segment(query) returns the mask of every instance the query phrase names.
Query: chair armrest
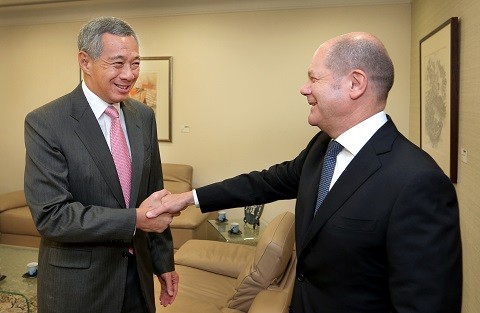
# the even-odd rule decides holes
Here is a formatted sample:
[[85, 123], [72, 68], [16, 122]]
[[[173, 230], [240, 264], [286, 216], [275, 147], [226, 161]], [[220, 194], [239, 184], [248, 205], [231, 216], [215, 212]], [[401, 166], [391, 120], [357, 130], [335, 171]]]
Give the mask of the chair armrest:
[[282, 290], [282, 291], [269, 290], [267, 289], [259, 292], [255, 298], [248, 312], [249, 313], [288, 313], [289, 309], [290, 301], [291, 300], [287, 291]]
[[201, 225], [209, 216], [209, 213], [202, 213], [199, 208], [198, 208], [193, 205], [191, 205], [181, 212], [180, 216], [174, 217], [170, 225], [170, 228], [191, 229], [195, 229]]
[[174, 255], [176, 264], [187, 266], [210, 272], [235, 278], [237, 278], [242, 270], [248, 265], [250, 265], [254, 257], [255, 247], [239, 244], [234, 244], [230, 243], [205, 240], [190, 240], [183, 244], [180, 248]]
[[0, 195], [0, 212], [7, 211], [7, 210], [27, 206], [27, 203], [23, 189], [18, 191], [16, 191], [7, 193]]

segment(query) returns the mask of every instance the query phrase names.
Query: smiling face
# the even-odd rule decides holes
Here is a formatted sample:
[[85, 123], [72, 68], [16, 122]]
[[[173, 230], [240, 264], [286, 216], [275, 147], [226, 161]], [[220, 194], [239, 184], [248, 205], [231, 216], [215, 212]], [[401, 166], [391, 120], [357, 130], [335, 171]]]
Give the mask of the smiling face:
[[327, 41], [318, 48], [308, 69], [308, 80], [300, 89], [301, 94], [305, 96], [311, 108], [308, 120], [312, 126], [317, 126], [331, 137], [336, 138], [355, 125], [384, 110], [388, 93], [393, 83], [394, 74], [393, 65], [384, 46], [378, 38], [367, 33], [359, 32], [353, 32], [336, 37]]
[[102, 44], [103, 48], [100, 57], [94, 60], [84, 51], [79, 51], [79, 62], [84, 74], [84, 81], [89, 89], [103, 100], [109, 104], [121, 102], [128, 98], [129, 92], [134, 85], [139, 75], [140, 58], [138, 46], [137, 42], [133, 36], [122, 37], [107, 33], [102, 34]]
[[302, 95], [306, 96], [308, 102], [311, 107], [308, 119], [309, 124], [313, 126], [317, 126], [328, 133], [332, 136], [332, 132], [336, 127], [348, 114], [348, 93], [345, 92], [345, 88], [348, 84], [345, 77], [335, 76], [333, 72], [324, 65], [328, 50], [328, 45], [323, 45], [316, 51], [308, 70], [308, 81], [301, 87], [300, 91]]

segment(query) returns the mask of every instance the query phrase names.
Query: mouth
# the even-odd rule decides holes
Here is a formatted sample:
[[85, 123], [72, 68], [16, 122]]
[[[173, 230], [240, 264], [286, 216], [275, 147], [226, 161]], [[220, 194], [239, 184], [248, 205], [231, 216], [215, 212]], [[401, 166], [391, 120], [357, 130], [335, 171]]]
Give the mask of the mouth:
[[129, 83], [129, 85], [125, 85], [115, 84], [115, 86], [124, 92], [128, 92], [130, 90], [131, 86]]
[[309, 105], [313, 107], [313, 106], [317, 105], [317, 102], [315, 98], [309, 95], [309, 96], [306, 97], [306, 99]]

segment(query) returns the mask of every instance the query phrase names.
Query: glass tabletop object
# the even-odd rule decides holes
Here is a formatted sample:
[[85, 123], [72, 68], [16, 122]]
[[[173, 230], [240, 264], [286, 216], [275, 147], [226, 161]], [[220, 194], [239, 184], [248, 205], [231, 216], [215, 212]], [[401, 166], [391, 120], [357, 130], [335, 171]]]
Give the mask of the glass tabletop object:
[[[258, 241], [263, 233], [266, 227], [266, 223], [262, 221], [262, 222], [255, 226], [245, 222], [241, 219], [229, 219], [222, 222], [215, 219], [213, 220], [208, 220], [215, 230], [217, 234], [216, 239], [222, 241], [250, 245], [256, 245]], [[230, 230], [232, 223], [239, 223], [239, 234], [233, 234]]]

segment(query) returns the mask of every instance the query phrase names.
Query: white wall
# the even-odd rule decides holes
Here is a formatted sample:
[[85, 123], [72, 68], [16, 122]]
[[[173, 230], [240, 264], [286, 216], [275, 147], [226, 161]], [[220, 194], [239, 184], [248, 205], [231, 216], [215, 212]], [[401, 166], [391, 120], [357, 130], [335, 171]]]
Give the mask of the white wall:
[[[246, 171], [263, 168], [272, 164], [294, 158], [318, 130], [307, 124], [309, 105], [299, 91], [306, 78], [306, 69], [315, 50], [323, 41], [342, 33], [353, 31], [368, 31], [378, 36], [385, 44], [395, 64], [396, 78], [387, 109], [402, 132], [407, 135], [409, 131], [410, 45], [410, 4], [393, 5], [345, 7], [169, 16], [158, 17], [126, 18], [141, 38], [141, 55], [146, 56], [173, 56], [173, 143], [161, 143], [161, 155], [164, 162], [191, 164], [194, 168], [194, 185], [199, 186]], [[4, 71], [0, 79], [3, 97], [0, 107], [4, 113], [0, 115], [0, 138], [3, 148], [0, 170], [0, 193], [22, 188], [24, 160], [23, 133], [23, 119], [27, 112], [73, 89], [78, 82], [78, 71], [76, 65], [76, 36], [82, 22], [0, 27], [0, 57]], [[284, 210], [293, 210], [294, 201], [286, 201], [267, 206], [264, 216], [267, 220]], [[191, 133], [181, 133], [182, 124], [190, 126]]]

